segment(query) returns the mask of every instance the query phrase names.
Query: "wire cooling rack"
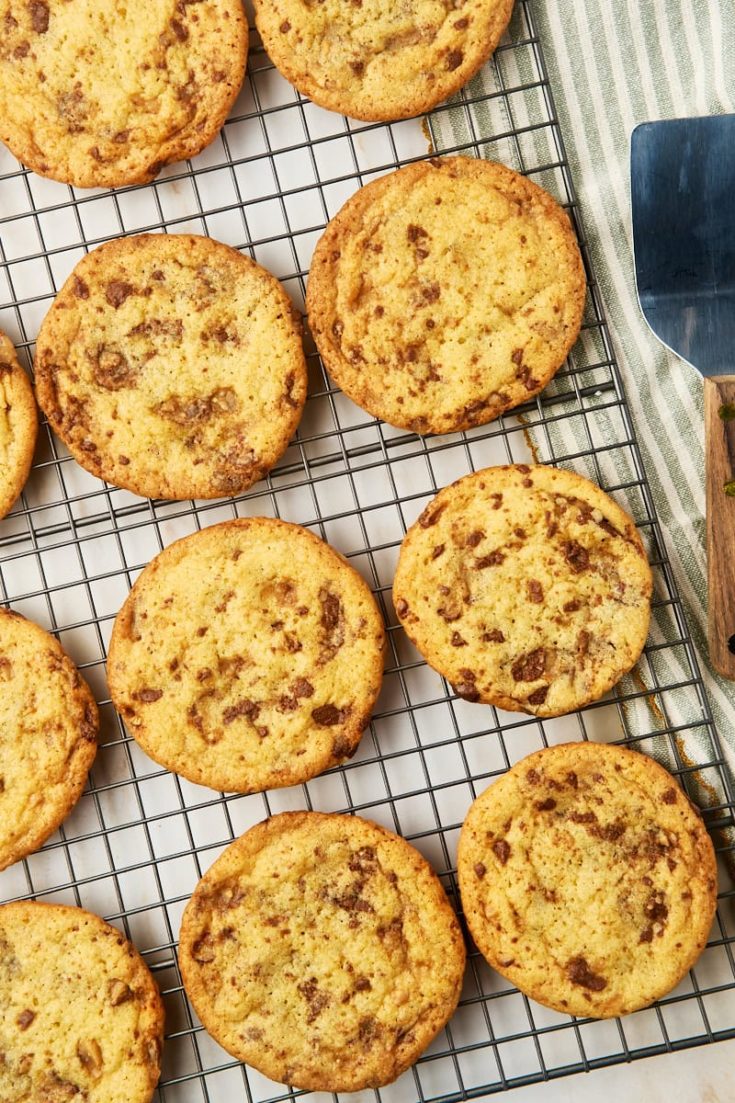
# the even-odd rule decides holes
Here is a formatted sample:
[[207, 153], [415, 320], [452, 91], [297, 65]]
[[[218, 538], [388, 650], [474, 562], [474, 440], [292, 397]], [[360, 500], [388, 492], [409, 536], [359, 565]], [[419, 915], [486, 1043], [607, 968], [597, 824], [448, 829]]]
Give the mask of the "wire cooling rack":
[[[392, 429], [368, 417], [331, 385], [310, 345], [310, 395], [297, 439], [272, 474], [244, 496], [218, 503], [155, 503], [107, 486], [81, 470], [44, 425], [33, 472], [20, 504], [0, 526], [0, 600], [53, 630], [87, 676], [101, 705], [102, 739], [88, 788], [73, 813], [41, 851], [0, 875], [0, 900], [30, 896], [86, 906], [121, 927], [142, 951], [165, 996], [167, 1035], [158, 1099], [167, 1103], [274, 1103], [297, 1094], [234, 1061], [203, 1031], [185, 999], [176, 962], [176, 940], [183, 909], [199, 877], [231, 839], [270, 813], [296, 808], [359, 812], [406, 836], [431, 860], [456, 903], [455, 859], [458, 830], [472, 798], [509, 765], [541, 746], [570, 739], [628, 740], [669, 764], [691, 794], [709, 805], [712, 824], [727, 829], [734, 817], [722, 757], [638, 452], [592, 273], [583, 334], [564, 368], [543, 394], [515, 414], [467, 433], [426, 439]], [[388, 624], [390, 646], [384, 688], [371, 726], [352, 761], [302, 786], [250, 796], [216, 794], [157, 768], [126, 735], [109, 702], [104, 663], [112, 622], [136, 575], [163, 546], [193, 530], [234, 516], [273, 514], [308, 526], [343, 552], [372, 584]], [[87, 249], [119, 234], [155, 230], [205, 233], [244, 250], [277, 274], [300, 307], [312, 250], [326, 222], [361, 183], [434, 150], [502, 159], [553, 192], [581, 225], [530, 0], [518, 0], [510, 31], [490, 64], [460, 95], [422, 120], [385, 125], [355, 124], [302, 100], [274, 70], [254, 37], [246, 85], [219, 139], [191, 164], [171, 166], [151, 185], [108, 192], [77, 191], [23, 171], [5, 149], [0, 152], [0, 321], [30, 365], [33, 339], [59, 285]], [[474, 468], [533, 458], [565, 465], [597, 480], [633, 514], [646, 543], [655, 572], [654, 629], [639, 667], [607, 700], [569, 717], [544, 722], [456, 699], [443, 680], [424, 665], [397, 625], [389, 591], [401, 536], [437, 489]], [[614, 1022], [574, 1020], [531, 1003], [471, 953], [461, 1007], [418, 1064], [393, 1086], [362, 1095], [389, 1103], [465, 1099], [549, 1078], [735, 1036], [734, 894], [724, 866], [718, 915], [707, 949], [691, 975], [655, 1007]], [[724, 853], [731, 836], [715, 832]]]

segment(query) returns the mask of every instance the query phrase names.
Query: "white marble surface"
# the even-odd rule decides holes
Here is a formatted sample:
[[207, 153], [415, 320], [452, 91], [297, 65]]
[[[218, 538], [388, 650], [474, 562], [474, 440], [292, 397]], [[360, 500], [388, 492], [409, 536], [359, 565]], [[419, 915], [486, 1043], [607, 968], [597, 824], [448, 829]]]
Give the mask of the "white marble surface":
[[735, 1102], [735, 1040], [635, 1062], [628, 1065], [604, 1069], [526, 1088], [519, 1088], [498, 1097], [510, 1103], [618, 1103], [727, 1103]]

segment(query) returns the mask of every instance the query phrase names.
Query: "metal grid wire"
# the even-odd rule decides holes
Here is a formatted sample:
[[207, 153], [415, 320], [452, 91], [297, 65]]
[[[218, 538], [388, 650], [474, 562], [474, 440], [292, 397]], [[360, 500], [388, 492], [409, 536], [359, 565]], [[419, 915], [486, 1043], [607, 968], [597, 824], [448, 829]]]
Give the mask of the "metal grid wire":
[[[160, 1101], [273, 1103], [298, 1095], [234, 1061], [202, 1030], [184, 996], [175, 956], [180, 916], [198, 878], [231, 839], [270, 813], [296, 808], [359, 812], [404, 835], [431, 860], [457, 906], [455, 863], [457, 835], [470, 801], [511, 764], [539, 747], [570, 739], [626, 740], [666, 761], [692, 795], [709, 802], [711, 823], [726, 829], [734, 821], [722, 757], [633, 433], [592, 272], [584, 331], [567, 364], [544, 393], [511, 416], [463, 434], [426, 439], [393, 429], [365, 415], [331, 385], [310, 345], [310, 395], [298, 436], [276, 469], [249, 493], [223, 503], [155, 503], [107, 486], [81, 470], [44, 425], [31, 480], [16, 510], [0, 526], [0, 600], [54, 631], [88, 678], [101, 705], [102, 739], [89, 784], [78, 806], [42, 851], [0, 874], [0, 900], [29, 897], [84, 905], [121, 927], [142, 951], [163, 992], [168, 1016]], [[352, 761], [300, 787], [249, 796], [215, 794], [156, 767], [127, 736], [108, 699], [104, 663], [112, 622], [137, 574], [163, 546], [193, 530], [234, 516], [268, 514], [305, 524], [342, 551], [372, 584], [388, 625], [389, 651], [384, 688], [372, 723]], [[150, 186], [81, 193], [23, 171], [6, 151], [0, 152], [0, 323], [30, 362], [33, 338], [59, 284], [87, 249], [119, 234], [155, 230], [205, 233], [243, 249], [278, 275], [300, 307], [313, 244], [343, 201], [368, 179], [427, 154], [427, 136], [436, 150], [497, 158], [524, 172], [558, 196], [583, 234], [532, 10], [534, 0], [518, 0], [510, 32], [479, 79], [425, 120], [387, 125], [358, 125], [303, 101], [275, 71], [254, 37], [245, 89], [218, 140], [192, 164], [171, 166]], [[431, 496], [452, 479], [490, 463], [527, 461], [532, 456], [586, 473], [613, 494], [636, 518], [654, 567], [656, 627], [638, 669], [608, 699], [570, 717], [544, 721], [462, 701], [417, 656], [397, 624], [389, 592], [401, 537]], [[734, 894], [724, 866], [717, 922], [697, 968], [663, 1001], [622, 1021], [573, 1020], [528, 1001], [471, 952], [461, 1007], [418, 1064], [393, 1086], [363, 1096], [390, 1103], [463, 1099], [557, 1076], [735, 1036]], [[695, 762], [683, 747], [694, 735], [700, 749]], [[716, 831], [722, 852], [730, 836]]]

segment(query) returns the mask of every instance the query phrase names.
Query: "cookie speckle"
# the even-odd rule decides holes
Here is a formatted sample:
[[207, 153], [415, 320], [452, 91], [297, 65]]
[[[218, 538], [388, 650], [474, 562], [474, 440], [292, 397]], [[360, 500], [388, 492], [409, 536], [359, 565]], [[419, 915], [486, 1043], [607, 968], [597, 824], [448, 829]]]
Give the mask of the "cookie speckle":
[[544, 812], [554, 810], [557, 806], [557, 801], [553, 798], [548, 798], [544, 800], [536, 802], [534, 806], [537, 811]]
[[506, 864], [511, 853], [511, 848], [509, 843], [504, 839], [496, 839], [492, 845], [492, 850], [501, 865], [505, 865]]
[[516, 681], [535, 681], [543, 675], [546, 667], [546, 652], [544, 648], [537, 648], [530, 652], [520, 656], [514, 663], [511, 669], [512, 678]]
[[541, 583], [536, 579], [529, 579], [527, 582], [527, 594], [529, 602], [536, 604], [542, 604], [544, 600], [544, 592]]
[[333, 704], [326, 704], [312, 711], [312, 718], [317, 725], [323, 727], [330, 727], [342, 722], [343, 712]]
[[589, 565], [589, 554], [586, 548], [575, 541], [567, 541], [564, 545], [564, 552], [565, 558], [574, 573], [580, 573], [588, 569]]
[[490, 567], [498, 566], [505, 562], [506, 556], [500, 549], [497, 549], [487, 555], [479, 558], [475, 560], [474, 565], [475, 569], [479, 570], [483, 570]]
[[31, 1025], [36, 1018], [36, 1014], [33, 1010], [25, 1009], [17, 1016], [16, 1023], [21, 1031], [26, 1031]]
[[134, 695], [135, 699], [146, 704], [158, 702], [163, 696], [163, 689], [145, 687], [137, 691]]
[[109, 305], [116, 309], [122, 306], [128, 297], [134, 293], [134, 288], [132, 284], [122, 280], [116, 280], [108, 283], [105, 292], [105, 297]]
[[571, 982], [576, 985], [586, 988], [592, 991], [599, 992], [603, 990], [607, 987], [607, 982], [606, 978], [593, 972], [584, 957], [580, 956], [570, 960], [567, 966], [567, 974]]
[[536, 707], [544, 704], [547, 698], [549, 687], [547, 686], [542, 686], [532, 692], [527, 699], [529, 705]]
[[44, 0], [29, 0], [28, 7], [32, 29], [37, 34], [45, 34], [49, 27], [50, 16], [48, 3]]

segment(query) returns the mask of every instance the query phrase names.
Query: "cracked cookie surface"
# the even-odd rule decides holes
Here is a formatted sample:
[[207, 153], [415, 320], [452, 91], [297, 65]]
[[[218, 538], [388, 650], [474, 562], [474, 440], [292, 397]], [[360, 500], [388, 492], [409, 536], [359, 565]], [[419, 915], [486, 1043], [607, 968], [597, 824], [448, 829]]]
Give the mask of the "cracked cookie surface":
[[0, 0], [0, 138], [17, 158], [39, 174], [80, 187], [117, 187], [152, 180], [165, 164], [197, 155], [221, 129], [241, 85], [246, 67], [248, 28], [240, 0], [97, 0]]
[[186, 990], [203, 1024], [224, 1048], [271, 1079], [309, 1090], [348, 1091], [388, 1084], [413, 1064], [454, 1011], [460, 994], [466, 953], [459, 925], [438, 878], [421, 854], [401, 838], [362, 818], [300, 811], [278, 815], [252, 828], [230, 846], [201, 880], [184, 914], [180, 942], [180, 964]]
[[36, 397], [54, 429], [86, 471], [143, 496], [173, 499], [225, 497], [242, 492], [263, 476], [283, 454], [299, 422], [306, 396], [307, 380], [300, 321], [280, 283], [262, 267], [223, 243], [192, 235], [140, 235], [110, 241], [82, 259], [63, 286], [42, 324], [36, 347]]
[[463, 86], [493, 53], [510, 19], [514, 0], [414, 0], [410, 4], [388, 0], [255, 0], [256, 22], [266, 49], [277, 68], [299, 91], [323, 107], [363, 120], [386, 121], [415, 115], [430, 109]]
[[406, 632], [430, 665], [448, 679], [461, 697], [515, 711], [553, 717], [579, 708], [603, 695], [635, 664], [645, 643], [649, 626], [652, 576], [641, 540], [630, 517], [602, 489], [575, 473], [545, 465], [518, 465], [483, 469], [448, 486], [432, 500], [404, 538], [393, 586], [394, 608]]
[[77, 670], [56, 640], [39, 626], [12, 611], [0, 607], [0, 870], [39, 848], [65, 818], [80, 797], [97, 750], [98, 712], [93, 696]]
[[362, 408], [393, 425], [421, 433], [447, 433], [485, 423], [540, 392], [563, 363], [580, 330], [586, 287], [582, 258], [568, 216], [548, 193], [500, 163], [456, 156], [419, 162], [371, 182], [350, 198], [328, 226], [315, 251], [306, 292], [309, 322], [325, 365], [339, 386]]
[[459, 842], [458, 873], [464, 914], [476, 944], [489, 963], [528, 996], [562, 1013], [603, 1018], [629, 1013], [650, 1004], [676, 986], [704, 950], [716, 907], [717, 877], [714, 850], [700, 815], [670, 774], [653, 759], [618, 746], [583, 742], [549, 747], [521, 760], [474, 801], [463, 826]]
[[113, 702], [137, 741], [154, 760], [197, 783], [227, 791], [249, 792], [299, 783], [348, 758], [355, 751], [379, 693], [382, 677], [385, 634], [381, 615], [367, 583], [336, 551], [302, 527], [268, 518], [250, 518], [215, 525], [172, 544], [144, 570], [116, 619], [109, 651], [108, 678]]
[[159, 1078], [164, 1014], [159, 992], [140, 955], [119, 931], [84, 909], [53, 904], [21, 901], [0, 906], [0, 1097], [4, 1103], [61, 1103], [73, 1099], [89, 1103], [149, 1103]]
[[0, 519], [8, 514], [21, 492], [30, 472], [37, 433], [38, 421], [34, 396], [30, 381], [18, 361], [14, 347], [6, 335], [0, 331]]

